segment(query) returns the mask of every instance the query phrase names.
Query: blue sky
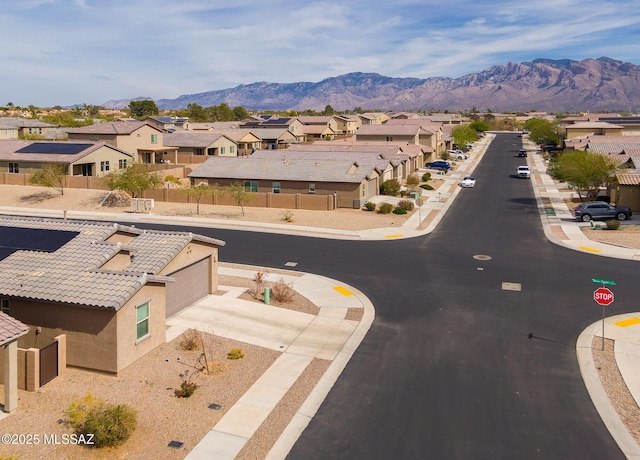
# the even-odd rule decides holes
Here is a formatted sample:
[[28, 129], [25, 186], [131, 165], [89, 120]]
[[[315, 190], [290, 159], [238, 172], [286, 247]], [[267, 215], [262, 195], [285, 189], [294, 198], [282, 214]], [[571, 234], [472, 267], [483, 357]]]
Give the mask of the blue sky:
[[542, 58], [579, 60], [604, 56], [640, 65], [640, 10], [637, 0], [532, 0], [528, 2], [471, 0], [320, 1], [174, 0], [4, 0], [0, 18], [0, 41], [3, 45], [0, 78], [0, 104], [48, 106], [79, 104], [101, 104], [112, 99], [127, 99], [142, 96], [158, 99], [217, 90], [260, 81], [283, 83], [302, 81], [314, 82], [351, 72], [374, 72], [393, 77], [458, 77], [494, 66]]

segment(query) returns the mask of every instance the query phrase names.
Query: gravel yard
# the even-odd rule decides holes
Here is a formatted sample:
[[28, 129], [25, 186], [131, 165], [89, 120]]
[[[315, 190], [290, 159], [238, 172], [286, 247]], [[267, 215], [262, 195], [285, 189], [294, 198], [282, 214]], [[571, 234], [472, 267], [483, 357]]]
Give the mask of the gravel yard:
[[[139, 426], [131, 439], [118, 449], [97, 450], [79, 446], [3, 446], [2, 455], [24, 459], [49, 458], [71, 459], [80, 457], [97, 459], [126, 458], [182, 459], [252, 384], [279, 356], [279, 352], [211, 335], [205, 337], [212, 351], [211, 362], [214, 372], [210, 375], [199, 374], [194, 378], [200, 386], [191, 398], [176, 398], [173, 392], [180, 384], [182, 374], [197, 360], [198, 352], [188, 352], [180, 348], [180, 337], [158, 348], [125, 370], [117, 377], [70, 368], [65, 375], [57, 378], [35, 393], [20, 392], [19, 408], [16, 412], [0, 421], [0, 430], [4, 433], [62, 434], [72, 432], [63, 422], [65, 410], [72, 401], [90, 393], [112, 403], [128, 403], [138, 410]], [[126, 212], [127, 208], [98, 207], [107, 193], [103, 191], [66, 189], [64, 196], [45, 188], [0, 185], [0, 206], [110, 212]], [[240, 453], [239, 458], [254, 459], [263, 458], [297, 409], [323, 374], [329, 363], [322, 360], [315, 360]], [[350, 209], [324, 212], [293, 210], [291, 224], [296, 225], [352, 230], [400, 226], [408, 216], [385, 215]], [[640, 408], [630, 402], [626, 385], [621, 381], [612, 352], [598, 353], [594, 345], [594, 353], [603, 383], [615, 405], [622, 401], [626, 408], [625, 421], [637, 440], [640, 424]], [[283, 224], [286, 209], [246, 208], [244, 217], [239, 208], [203, 205], [200, 212], [201, 217]], [[620, 230], [612, 231], [584, 229], [585, 235], [593, 240], [640, 249], [640, 226], [624, 225]], [[196, 216], [196, 204], [180, 205], [156, 202], [152, 213], [161, 215]], [[312, 314], [318, 309], [299, 296], [289, 307]], [[221, 276], [220, 284], [248, 287], [247, 280]], [[232, 361], [226, 359], [226, 353], [232, 348], [241, 348], [245, 353], [245, 358]], [[183, 449], [173, 449], [166, 446], [172, 440], [184, 442]], [[208, 409], [210, 403], [222, 405], [219, 410]]]

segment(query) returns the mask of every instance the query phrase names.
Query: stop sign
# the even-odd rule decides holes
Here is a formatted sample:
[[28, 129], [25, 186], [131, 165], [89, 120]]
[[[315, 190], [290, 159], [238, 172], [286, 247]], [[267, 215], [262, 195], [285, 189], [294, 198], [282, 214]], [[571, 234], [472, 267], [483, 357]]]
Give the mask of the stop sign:
[[600, 287], [594, 291], [593, 298], [599, 305], [606, 306], [610, 305], [614, 300], [614, 295], [612, 291], [604, 287]]

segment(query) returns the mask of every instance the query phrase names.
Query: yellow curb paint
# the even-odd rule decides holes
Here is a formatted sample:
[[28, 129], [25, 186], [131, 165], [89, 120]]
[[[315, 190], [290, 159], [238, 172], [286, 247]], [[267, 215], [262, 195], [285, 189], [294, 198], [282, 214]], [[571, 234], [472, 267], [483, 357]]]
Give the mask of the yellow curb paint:
[[579, 246], [579, 249], [586, 251], [597, 253], [601, 252], [601, 250], [596, 249], [583, 246]]
[[635, 318], [630, 318], [626, 320], [615, 322], [614, 325], [621, 327], [627, 327], [635, 325], [640, 324], [640, 318], [634, 317]]
[[334, 286], [334, 288], [333, 289], [337, 291], [339, 293], [345, 296], [353, 296], [353, 293], [346, 289], [340, 286]]
[[385, 238], [398, 238], [403, 236], [403, 234], [395, 234], [391, 235], [385, 235]]

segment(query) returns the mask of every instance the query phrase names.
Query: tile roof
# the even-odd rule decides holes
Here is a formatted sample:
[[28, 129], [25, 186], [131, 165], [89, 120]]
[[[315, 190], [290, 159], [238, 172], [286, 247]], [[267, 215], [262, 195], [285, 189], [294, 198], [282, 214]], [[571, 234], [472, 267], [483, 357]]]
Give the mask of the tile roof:
[[209, 131], [196, 132], [188, 131], [180, 131], [168, 134], [165, 134], [163, 138], [163, 146], [183, 147], [206, 148], [224, 136], [222, 133]]
[[40, 120], [29, 119], [18, 117], [0, 117], [0, 129], [8, 129], [31, 128], [51, 128], [56, 127], [56, 125], [39, 121]]
[[0, 312], [0, 347], [15, 340], [29, 331], [29, 327], [11, 316]]
[[[118, 310], [140, 289], [148, 282], [154, 280], [161, 270], [192, 240], [222, 246], [224, 242], [210, 238], [183, 232], [146, 231], [116, 224], [35, 218], [0, 216], [0, 225], [18, 228], [43, 228], [78, 232], [77, 236], [54, 252], [47, 252], [18, 250], [0, 262], [0, 295], [83, 306]], [[100, 268], [124, 248], [121, 244], [106, 242], [109, 237], [120, 230], [135, 236], [125, 247], [134, 256], [131, 264], [123, 271], [107, 271]]]
[[356, 137], [364, 135], [393, 135], [414, 136], [423, 131], [420, 125], [410, 124], [384, 124], [378, 125], [373, 124], [369, 125], [361, 125], [356, 132]]
[[640, 185], [640, 173], [622, 173], [616, 175], [617, 180], [620, 185], [628, 185], [633, 186]]
[[359, 183], [371, 176], [376, 167], [371, 163], [360, 164], [350, 160], [332, 160], [288, 158], [260, 158], [251, 156], [245, 157], [211, 157], [187, 176], [194, 178], [226, 179], [249, 180], [260, 180], [349, 183]]
[[99, 123], [83, 127], [69, 129], [68, 134], [91, 134], [114, 135], [128, 135], [145, 126], [149, 127], [160, 132], [157, 128], [148, 123], [141, 121], [129, 121], [131, 122], [115, 121], [117, 122]]
[[[98, 143], [84, 142], [43, 141], [4, 139], [0, 141], [0, 160], [9, 161], [22, 161], [59, 163], [70, 164], [99, 149], [103, 146], [128, 156], [132, 158], [132, 154], [126, 152], [102, 142]], [[25, 150], [31, 150], [35, 153], [26, 153]], [[58, 153], [44, 153], [49, 151]], [[47, 149], [48, 144], [51, 148]]]

